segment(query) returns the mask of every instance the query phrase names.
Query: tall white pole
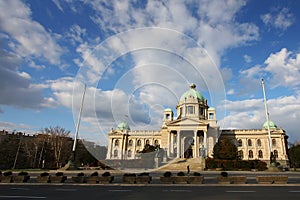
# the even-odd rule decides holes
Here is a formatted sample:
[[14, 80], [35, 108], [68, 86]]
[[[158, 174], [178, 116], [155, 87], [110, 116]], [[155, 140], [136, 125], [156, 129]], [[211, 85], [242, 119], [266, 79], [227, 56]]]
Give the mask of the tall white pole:
[[271, 157], [271, 153], [273, 152], [272, 148], [271, 133], [270, 133], [269, 114], [267, 104], [266, 98], [266, 94], [264, 85], [264, 81], [262, 78], [262, 85], [264, 98], [265, 112], [267, 124], [268, 136], [269, 140], [270, 154]]
[[72, 159], [75, 159], [75, 152], [77, 141], [79, 129], [80, 123], [82, 112], [84, 101], [85, 94], [86, 90], [86, 83], [84, 86], [84, 91], [82, 96], [81, 105], [79, 113], [78, 118], [76, 129], [74, 141], [73, 146], [73, 150], [72, 148], [74, 158]]

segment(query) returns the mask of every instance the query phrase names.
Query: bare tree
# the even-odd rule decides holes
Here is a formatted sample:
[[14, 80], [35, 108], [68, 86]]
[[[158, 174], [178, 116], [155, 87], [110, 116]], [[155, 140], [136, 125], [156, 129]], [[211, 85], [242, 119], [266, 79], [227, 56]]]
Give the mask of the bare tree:
[[65, 157], [64, 152], [68, 152], [68, 143], [69, 139], [70, 131], [66, 131], [64, 128], [58, 126], [54, 127], [44, 128], [42, 131], [42, 133], [47, 135], [48, 137], [50, 146], [53, 151], [55, 162], [56, 167], [59, 168], [62, 166], [62, 158], [64, 155]]

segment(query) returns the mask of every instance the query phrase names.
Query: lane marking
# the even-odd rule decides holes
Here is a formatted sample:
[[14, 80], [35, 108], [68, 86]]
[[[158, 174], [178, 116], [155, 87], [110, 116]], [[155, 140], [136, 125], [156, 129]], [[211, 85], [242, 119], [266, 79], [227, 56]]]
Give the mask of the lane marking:
[[255, 191], [225, 191], [228, 193], [253, 193], [257, 191]]
[[54, 190], [59, 191], [77, 191], [77, 189], [65, 189], [61, 188], [63, 189], [59, 188]]
[[165, 192], [191, 192], [191, 190], [162, 190]]
[[9, 198], [14, 199], [14, 198], [21, 199], [44, 199], [47, 197], [39, 196], [0, 196], [0, 198], [7, 198], [5, 199]]

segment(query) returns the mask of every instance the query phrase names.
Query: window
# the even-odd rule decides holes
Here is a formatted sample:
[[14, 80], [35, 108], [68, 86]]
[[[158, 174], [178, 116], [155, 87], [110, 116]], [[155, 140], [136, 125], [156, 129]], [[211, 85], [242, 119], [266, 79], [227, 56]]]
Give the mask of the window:
[[137, 142], [137, 146], [141, 146], [141, 140], [138, 140]]
[[155, 146], [158, 146], [159, 144], [158, 140], [155, 140], [154, 143]]
[[114, 157], [118, 157], [118, 150], [114, 150]]
[[132, 146], [133, 144], [133, 140], [129, 140], [128, 142], [128, 146]]
[[258, 152], [258, 156], [259, 158], [263, 158], [263, 153], [260, 149]]
[[150, 142], [148, 138], [146, 141], [146, 145], [147, 143], [149, 146]]
[[261, 140], [259, 138], [257, 141], [257, 146], [260, 147], [261, 147]]
[[187, 114], [194, 114], [194, 106], [187, 106]]
[[239, 151], [238, 152], [238, 157], [239, 159], [243, 159], [243, 151], [241, 150]]
[[274, 157], [277, 158], [278, 158], [278, 151], [276, 150], [274, 150]]
[[249, 150], [249, 155], [248, 156], [249, 158], [253, 158], [253, 151], [251, 150]]
[[170, 114], [166, 114], [166, 119], [170, 119], [171, 118]]
[[275, 147], [276, 147], [276, 140], [274, 139], [272, 139], [272, 146]]
[[242, 140], [240, 138], [238, 141], [238, 147], [241, 147], [242, 145]]
[[127, 156], [129, 159], [132, 155], [132, 151], [130, 150], [128, 150]]
[[252, 146], [252, 142], [251, 139], [248, 139], [248, 146]]
[[209, 113], [209, 119], [214, 119], [214, 113]]
[[119, 146], [119, 140], [117, 138], [115, 141], [115, 146]]

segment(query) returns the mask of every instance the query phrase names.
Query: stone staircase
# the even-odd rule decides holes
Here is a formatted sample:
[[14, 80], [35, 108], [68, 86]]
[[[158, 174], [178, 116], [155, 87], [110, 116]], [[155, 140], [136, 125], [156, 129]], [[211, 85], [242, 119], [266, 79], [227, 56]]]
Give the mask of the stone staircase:
[[186, 172], [187, 170], [187, 166], [189, 166], [191, 172], [199, 171], [203, 171], [205, 167], [205, 159], [203, 158], [188, 158], [190, 159], [182, 158], [175, 158], [173, 160], [157, 169], [159, 171], [181, 171]]

